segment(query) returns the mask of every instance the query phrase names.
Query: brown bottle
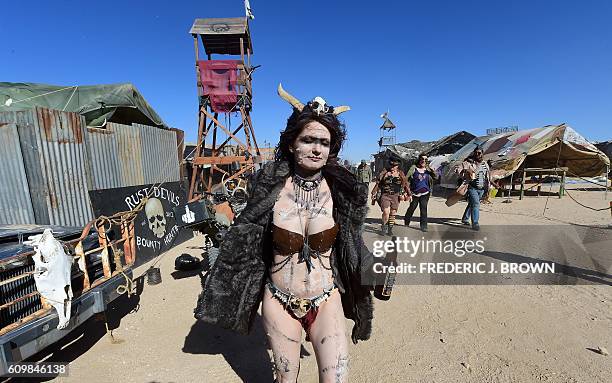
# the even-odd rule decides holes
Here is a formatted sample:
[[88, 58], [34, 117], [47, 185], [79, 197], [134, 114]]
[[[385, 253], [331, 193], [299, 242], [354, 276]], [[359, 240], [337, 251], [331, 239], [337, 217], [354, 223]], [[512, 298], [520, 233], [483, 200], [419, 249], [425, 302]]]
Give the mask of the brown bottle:
[[[380, 283], [375, 286], [374, 292], [374, 296], [379, 299], [385, 301], [390, 299], [393, 287], [395, 283], [396, 271], [390, 272], [388, 268], [387, 271], [384, 275], [380, 275]], [[397, 250], [395, 246], [395, 237], [391, 237], [394, 243], [393, 251], [386, 254], [382, 262], [383, 266], [397, 266], [398, 263], [397, 258]]]

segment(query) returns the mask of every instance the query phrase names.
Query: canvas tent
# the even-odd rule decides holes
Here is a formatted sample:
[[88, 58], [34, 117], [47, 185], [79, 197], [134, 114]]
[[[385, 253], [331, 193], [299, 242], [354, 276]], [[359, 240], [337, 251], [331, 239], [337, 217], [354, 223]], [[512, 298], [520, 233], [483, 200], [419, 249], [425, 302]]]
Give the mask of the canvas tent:
[[92, 127], [103, 127], [108, 122], [112, 122], [130, 125], [134, 123], [165, 128], [168, 127], [134, 86], [128, 83], [120, 84], [80, 86], [63, 86], [29, 83], [20, 83], [0, 82], [0, 112], [6, 112], [32, 109], [37, 106], [68, 112], [75, 112], [85, 117], [87, 126]]
[[380, 172], [389, 158], [393, 157], [401, 159], [403, 169], [407, 170], [408, 166], [412, 165], [420, 153], [424, 153], [430, 157], [430, 161], [437, 160], [443, 160], [447, 156], [455, 152], [472, 140], [475, 136], [468, 132], [464, 131], [460, 131], [436, 141], [427, 142], [416, 140], [409, 141], [404, 143], [389, 146], [382, 152], [375, 155], [375, 166], [376, 172]]
[[582, 177], [597, 176], [604, 174], [610, 162], [607, 156], [573, 129], [565, 124], [551, 125], [540, 128], [480, 137], [475, 138], [461, 149], [449, 157], [448, 163], [443, 171], [442, 186], [455, 187], [457, 178], [453, 170], [462, 161], [477, 147], [482, 148], [485, 160], [491, 160], [492, 176], [497, 179], [508, 177], [518, 169], [529, 168], [545, 168], [568, 167], [568, 176], [578, 176]]
[[[595, 146], [604, 153], [606, 154], [609, 159], [611, 159], [612, 157], [612, 141], [605, 141], [603, 142], [595, 143]], [[609, 174], [608, 172], [608, 177], [612, 179], [612, 170], [610, 170]]]

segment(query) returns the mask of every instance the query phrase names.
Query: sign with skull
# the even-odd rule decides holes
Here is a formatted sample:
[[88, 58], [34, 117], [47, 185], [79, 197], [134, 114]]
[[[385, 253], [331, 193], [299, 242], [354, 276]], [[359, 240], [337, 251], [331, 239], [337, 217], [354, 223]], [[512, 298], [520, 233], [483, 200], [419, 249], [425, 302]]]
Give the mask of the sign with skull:
[[148, 226], [151, 231], [155, 237], [159, 238], [163, 238], [166, 232], [166, 227], [167, 225], [166, 218], [162, 203], [158, 198], [153, 197], [149, 197], [145, 205], [145, 212], [147, 219]]
[[89, 192], [95, 215], [111, 215], [120, 211], [127, 211], [135, 209], [140, 209], [134, 222], [135, 248], [138, 264], [149, 259], [192, 237], [193, 233], [190, 229], [180, 229], [175, 217], [173, 209], [178, 206], [186, 204], [186, 190], [181, 182], [173, 182], [160, 185], [144, 185], [92, 191]]

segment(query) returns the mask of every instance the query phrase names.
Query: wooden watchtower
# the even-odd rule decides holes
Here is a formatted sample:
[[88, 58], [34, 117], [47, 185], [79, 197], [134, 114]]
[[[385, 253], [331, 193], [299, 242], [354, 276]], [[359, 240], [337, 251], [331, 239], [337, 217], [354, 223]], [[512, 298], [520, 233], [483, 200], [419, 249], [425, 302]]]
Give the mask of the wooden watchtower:
[[[261, 157], [250, 115], [252, 108], [252, 89], [251, 78], [254, 68], [249, 64], [253, 53], [247, 17], [237, 18], [218, 18], [196, 19], [190, 31], [194, 41], [196, 61], [195, 65], [199, 100], [199, 120], [197, 146], [195, 150], [190, 181], [189, 200], [196, 199], [205, 191], [211, 192], [214, 186], [223, 179], [224, 181], [235, 180], [253, 170], [256, 164], [261, 162]], [[219, 73], [225, 73], [230, 79], [223, 89], [211, 87], [210, 78], [214, 78]], [[213, 61], [212, 55], [236, 56]], [[200, 58], [200, 46], [200, 39], [206, 55], [205, 59]], [[221, 107], [215, 105], [215, 101], [221, 98], [225, 104]], [[219, 70], [223, 65], [225, 69]]]
[[395, 124], [388, 118], [388, 112], [380, 116], [385, 120], [378, 130], [380, 130], [379, 147], [379, 153], [387, 149], [387, 147], [394, 145], [396, 142], [396, 136], [395, 132], [396, 128]]

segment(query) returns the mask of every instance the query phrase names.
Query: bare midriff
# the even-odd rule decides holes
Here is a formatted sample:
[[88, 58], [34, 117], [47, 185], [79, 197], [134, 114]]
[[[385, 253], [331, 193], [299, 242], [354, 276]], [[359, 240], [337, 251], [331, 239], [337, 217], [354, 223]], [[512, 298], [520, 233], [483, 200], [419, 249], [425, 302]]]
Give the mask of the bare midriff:
[[[299, 260], [299, 252], [291, 254], [281, 254], [276, 248], [273, 254], [274, 264], [287, 263], [282, 266], [273, 266], [270, 271], [270, 278], [277, 287], [298, 297], [309, 298], [319, 295], [333, 285], [333, 274], [330, 268], [330, 257], [333, 249], [327, 250], [315, 258], [316, 254], [312, 254], [312, 270], [308, 271], [307, 263]], [[273, 223], [276, 227], [300, 234], [304, 237], [333, 228], [335, 224], [332, 214], [333, 204], [330, 190], [325, 180], [320, 184], [319, 201], [315, 207], [308, 210], [300, 210], [297, 206], [291, 178], [289, 178], [281, 191], [273, 209]]]

